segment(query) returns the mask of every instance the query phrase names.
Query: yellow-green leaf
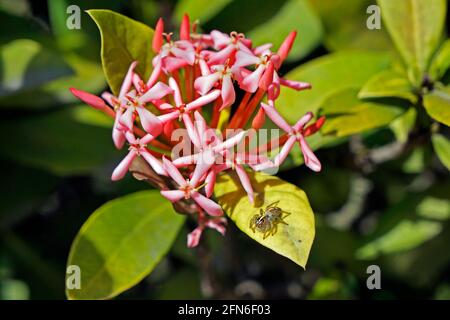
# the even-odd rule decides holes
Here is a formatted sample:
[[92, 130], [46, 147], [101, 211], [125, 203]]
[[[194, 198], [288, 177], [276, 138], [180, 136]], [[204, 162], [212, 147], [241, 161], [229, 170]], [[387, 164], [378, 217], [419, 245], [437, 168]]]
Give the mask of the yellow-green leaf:
[[67, 265], [78, 265], [81, 271], [81, 289], [67, 289], [66, 293], [69, 299], [107, 299], [115, 296], [135, 285], [151, 272], [164, 255], [168, 252], [183, 222], [185, 217], [175, 213], [170, 203], [155, 190], [139, 192], [107, 202], [93, 213], [81, 228], [72, 245]]
[[87, 10], [88, 14], [92, 17], [99, 29], [101, 34], [102, 44], [101, 54], [103, 67], [109, 86], [114, 94], [118, 95], [122, 83], [130, 64], [134, 61], [139, 61], [136, 69], [139, 74], [146, 79], [151, 75], [153, 52], [151, 49], [151, 44], [153, 36], [153, 30], [149, 27], [139, 22], [109, 10]]
[[388, 68], [390, 64], [390, 57], [386, 54], [355, 51], [349, 52], [341, 52], [328, 55], [311, 61], [297, 68], [285, 75], [285, 78], [292, 80], [310, 82], [313, 89], [300, 92], [286, 88], [282, 88], [280, 96], [276, 102], [277, 108], [280, 112], [290, 123], [294, 123], [303, 115], [309, 111], [316, 112], [319, 107], [327, 96], [344, 88], [353, 87], [361, 87], [374, 75], [383, 70]]
[[448, 139], [444, 136], [440, 134], [433, 134], [432, 137], [432, 143], [435, 151], [438, 157], [441, 161], [444, 166], [449, 170], [450, 170], [450, 140]]
[[[274, 176], [271, 176], [260, 173], [249, 173], [250, 179], [256, 195], [255, 206], [251, 204], [234, 171], [231, 175], [225, 174], [219, 176], [215, 189], [215, 196], [229, 217], [233, 220], [240, 230], [259, 243], [288, 258], [304, 268], [307, 262], [310, 250], [314, 239], [315, 231], [314, 216], [307, 197], [303, 190]], [[258, 214], [261, 208], [264, 210], [268, 205], [278, 201], [277, 206], [283, 210], [291, 214], [284, 219], [288, 225], [278, 224], [278, 230], [275, 235], [272, 235], [263, 240], [263, 233], [257, 231], [253, 232], [250, 228], [250, 221], [254, 215]]]
[[392, 50], [392, 44], [386, 31], [385, 28], [371, 30], [365, 26], [370, 16], [367, 12], [368, 8], [377, 2], [374, 0], [334, 0], [330, 1], [318, 0], [309, 0], [321, 18], [325, 29], [324, 40], [324, 45], [331, 51], [355, 49], [359, 50], [363, 49], [372, 51], [376, 50], [381, 51]]
[[430, 67], [430, 75], [433, 80], [438, 80], [442, 78], [450, 67], [450, 40], [446, 40], [436, 54], [432, 61], [432, 63]]
[[417, 112], [414, 107], [410, 107], [406, 112], [391, 122], [389, 126], [398, 141], [403, 143], [407, 141], [409, 133], [412, 129], [416, 121], [417, 116]]
[[321, 21], [307, 0], [288, 0], [279, 11], [275, 13], [271, 19], [248, 32], [248, 37], [252, 40], [255, 45], [260, 45], [266, 43], [273, 43], [275, 49], [279, 47], [287, 35], [293, 30], [297, 30], [298, 34], [293, 46], [288, 57], [288, 60], [300, 59], [313, 50], [321, 41], [323, 31]]
[[413, 84], [417, 86], [421, 83], [423, 77], [429, 66], [430, 60], [438, 45], [440, 40], [445, 22], [446, 9], [447, 5], [445, 0], [431, 0], [427, 1], [419, 0], [378, 0], [381, 10], [382, 17], [390, 35], [402, 57], [411, 70], [413, 75]]
[[383, 126], [387, 125], [404, 112], [404, 109], [395, 105], [373, 102], [359, 100], [357, 96], [359, 89], [351, 88], [340, 91], [325, 100], [321, 109], [321, 114], [326, 116], [327, 120], [322, 130], [322, 134], [333, 134], [339, 137], [358, 133]]
[[430, 93], [424, 96], [424, 106], [429, 116], [438, 121], [450, 127], [450, 86], [443, 88], [437, 88]]
[[413, 93], [413, 89], [410, 84], [407, 78], [403, 76], [403, 75], [392, 70], [385, 70], [374, 76], [365, 84], [358, 94], [359, 99], [372, 98], [380, 98], [391, 97], [400, 98], [408, 100], [412, 103], [417, 103], [417, 96]]

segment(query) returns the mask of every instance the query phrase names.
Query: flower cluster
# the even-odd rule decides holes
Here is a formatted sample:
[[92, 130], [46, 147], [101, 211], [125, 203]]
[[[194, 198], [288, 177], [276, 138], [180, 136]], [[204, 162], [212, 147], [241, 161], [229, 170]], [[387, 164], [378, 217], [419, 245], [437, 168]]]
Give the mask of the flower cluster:
[[[307, 126], [314, 116], [308, 112], [293, 126], [289, 125], [276, 110], [275, 102], [282, 86], [298, 90], [310, 89], [310, 84], [283, 79], [278, 72], [281, 65], [288, 55], [297, 33], [291, 31], [276, 53], [271, 50], [271, 43], [253, 47], [252, 41], [240, 33], [233, 32], [229, 35], [216, 30], [206, 34], [196, 33], [197, 25], [189, 23], [189, 17], [185, 14], [180, 29], [179, 40], [173, 39], [172, 33], [165, 33], [162, 18], [158, 21], [151, 46], [155, 53], [152, 72], [149, 79], [142, 79], [135, 69], [138, 62], [131, 63], [117, 97], [105, 91], [100, 97], [72, 88], [72, 93], [86, 103], [106, 113], [115, 119], [112, 131], [112, 136], [115, 146], [120, 149], [128, 142], [129, 152], [112, 173], [112, 180], [119, 180], [125, 176], [136, 157], [142, 157], [156, 174], [172, 182], [161, 189], [161, 194], [174, 204], [184, 201], [194, 208], [199, 226], [188, 236], [188, 247], [196, 246], [205, 227], [214, 228], [223, 234], [225, 230], [222, 208], [211, 199], [217, 174], [227, 170], [235, 170], [250, 201], [254, 202], [254, 192], [244, 165], [256, 171], [280, 166], [296, 142], [300, 145], [306, 166], [315, 171], [321, 171], [321, 165], [304, 138], [318, 131], [325, 121], [321, 118]], [[277, 138], [277, 142], [258, 147], [256, 152], [242, 148], [235, 150], [247, 138], [252, 139], [248, 129], [259, 130], [264, 126], [266, 115], [286, 133]], [[174, 132], [181, 128], [187, 131], [182, 143], [190, 146], [193, 152], [184, 152], [176, 158], [172, 152], [176, 144], [173, 138]], [[276, 146], [281, 150], [272, 160], [258, 151], [270, 152]]]

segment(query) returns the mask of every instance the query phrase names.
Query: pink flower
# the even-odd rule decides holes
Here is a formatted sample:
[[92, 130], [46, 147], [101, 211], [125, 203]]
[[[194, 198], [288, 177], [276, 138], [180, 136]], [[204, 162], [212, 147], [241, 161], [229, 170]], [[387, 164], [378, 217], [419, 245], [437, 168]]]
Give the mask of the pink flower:
[[210, 65], [224, 64], [226, 60], [232, 57], [238, 51], [242, 51], [247, 52], [251, 54], [251, 40], [245, 38], [244, 34], [239, 34], [236, 32], [232, 32], [228, 35], [217, 30], [213, 30], [210, 34], [214, 44], [214, 47], [220, 51], [212, 53], [209, 58], [208, 63]]
[[205, 95], [207, 93], [220, 81], [221, 85], [220, 89], [222, 101], [222, 105], [219, 111], [233, 104], [235, 100], [235, 94], [232, 77], [233, 76], [231, 68], [226, 64], [224, 65], [215, 65], [211, 67], [214, 72], [197, 78], [194, 83], [195, 88], [201, 95]]
[[194, 229], [191, 233], [188, 234], [187, 241], [187, 246], [190, 248], [196, 247], [199, 243], [203, 232], [206, 227], [214, 229], [220, 233], [220, 234], [225, 235], [226, 229], [227, 220], [224, 218], [206, 218], [203, 213], [203, 211], [199, 207], [198, 223], [198, 227]]
[[208, 165], [204, 165], [203, 163], [197, 163], [193, 174], [191, 180], [186, 180], [181, 174], [174, 164], [163, 156], [163, 166], [168, 174], [179, 186], [177, 190], [162, 190], [161, 194], [171, 202], [175, 202], [184, 199], [191, 199], [196, 203], [211, 216], [222, 216], [223, 212], [221, 207], [217, 203], [201, 194], [198, 190], [202, 187], [200, 179], [208, 168]]
[[129, 169], [134, 159], [138, 156], [142, 156], [146, 161], [153, 169], [157, 174], [162, 175], [167, 175], [160, 161], [152, 155], [150, 151], [147, 148], [147, 144], [156, 137], [148, 134], [142, 138], [136, 138], [129, 130], [125, 135], [130, 145], [128, 154], [119, 164], [115, 169], [112, 174], [112, 180], [115, 181], [122, 179], [125, 175]]
[[[302, 151], [305, 163], [310, 169], [317, 172], [321, 170], [321, 164], [305, 140], [305, 132], [308, 128], [304, 128], [307, 123], [312, 119], [313, 115], [310, 111], [298, 120], [295, 125], [291, 127], [279, 114], [277, 110], [273, 106], [264, 103], [260, 103], [269, 118], [279, 127], [288, 133], [289, 137], [282, 148], [279, 154], [274, 158], [274, 166], [280, 166], [287, 156], [293, 147], [296, 141], [298, 142]], [[324, 122], [324, 118], [322, 118], [320, 126], [315, 125], [316, 132]]]
[[214, 90], [207, 94], [189, 103], [185, 104], [182, 99], [181, 92], [177, 83], [174, 78], [170, 78], [169, 83], [170, 87], [173, 91], [175, 106], [164, 102], [159, 103], [155, 102], [155, 105], [162, 111], [166, 113], [157, 117], [163, 123], [167, 123], [167, 122], [178, 118], [180, 120], [182, 117], [186, 125], [187, 119], [191, 120], [190, 119], [189, 113], [205, 105], [210, 103], [218, 98], [220, 94], [220, 90]]
[[195, 125], [189, 117], [187, 122], [188, 134], [192, 142], [199, 152], [191, 155], [180, 157], [174, 160], [173, 164], [179, 167], [200, 163], [201, 162], [210, 166], [207, 169], [213, 165], [217, 156], [222, 157], [224, 151], [234, 147], [235, 146], [240, 143], [246, 134], [246, 131], [241, 131], [233, 136], [224, 141], [223, 141], [221, 137], [217, 135], [215, 131], [207, 126], [206, 122], [199, 112], [194, 112], [195, 120]]

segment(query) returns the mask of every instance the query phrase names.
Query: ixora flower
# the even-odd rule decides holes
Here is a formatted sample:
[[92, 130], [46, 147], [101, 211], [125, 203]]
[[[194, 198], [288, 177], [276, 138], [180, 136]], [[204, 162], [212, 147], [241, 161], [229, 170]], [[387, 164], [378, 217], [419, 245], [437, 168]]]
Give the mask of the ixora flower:
[[[73, 94], [84, 102], [114, 118], [112, 137], [115, 145], [119, 150], [128, 142], [129, 152], [113, 171], [111, 180], [118, 180], [124, 177], [137, 157], [143, 158], [156, 177], [160, 175], [162, 183], [158, 184], [162, 195], [173, 203], [179, 213], [191, 215], [199, 225], [188, 236], [188, 247], [196, 247], [204, 230], [209, 227], [224, 235], [227, 224], [221, 207], [213, 198], [216, 176], [223, 171], [235, 170], [250, 202], [254, 203], [254, 192], [247, 170], [251, 169], [257, 171], [281, 165], [296, 142], [300, 144], [306, 165], [314, 171], [321, 171], [321, 165], [304, 138], [318, 131], [324, 122], [323, 116], [307, 127], [313, 116], [309, 111], [292, 126], [285, 121], [274, 107], [282, 86], [297, 90], [311, 89], [310, 83], [288, 80], [279, 76], [279, 68], [288, 55], [296, 36], [296, 31], [291, 32], [276, 52], [272, 52], [272, 44], [261, 44], [253, 48], [252, 41], [240, 33], [234, 32], [226, 34], [214, 29], [209, 35], [196, 33], [196, 24], [190, 25], [189, 18], [186, 14], [181, 24], [180, 39], [174, 40], [172, 34], [164, 33], [164, 24], [162, 18], [157, 22], [151, 47], [155, 54], [152, 64], [153, 68], [149, 79], [143, 79], [135, 70], [137, 64], [145, 61], [131, 61], [127, 73], [123, 75], [123, 81], [117, 97], [105, 91], [100, 97], [74, 88], [70, 89]], [[263, 127], [266, 116], [286, 133], [273, 145], [282, 149], [271, 161], [265, 154], [254, 153], [246, 149], [245, 142], [252, 139], [257, 131]], [[182, 148], [182, 154], [175, 155], [178, 139], [174, 135], [179, 128], [186, 131], [181, 143], [189, 148]], [[275, 148], [270, 145], [257, 150], [271, 151]], [[262, 101], [267, 97], [267, 103]]]

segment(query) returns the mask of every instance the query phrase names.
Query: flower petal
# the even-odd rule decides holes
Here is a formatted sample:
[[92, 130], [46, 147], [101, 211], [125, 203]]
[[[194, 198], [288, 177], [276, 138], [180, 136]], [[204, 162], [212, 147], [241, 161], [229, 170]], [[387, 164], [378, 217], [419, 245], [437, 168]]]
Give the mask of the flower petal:
[[187, 64], [192, 65], [194, 64], [195, 60], [195, 54], [194, 50], [187, 49], [183, 50], [175, 46], [171, 49], [172, 54], [176, 57], [185, 61]]
[[301, 117], [293, 127], [295, 131], [299, 131], [302, 130], [305, 125], [311, 120], [313, 116], [312, 112], [307, 112], [306, 114]]
[[194, 145], [196, 147], [200, 149], [201, 148], [201, 144], [199, 136], [197, 131], [193, 124], [192, 120], [189, 114], [185, 113], [183, 114], [182, 115], [183, 121], [185, 125], [188, 135], [191, 141]]
[[[82, 101], [96, 109], [101, 110], [107, 107], [104, 101], [99, 97], [87, 92], [73, 88], [68, 89], [71, 91], [73, 95]], [[110, 102], [111, 106], [112, 106], [112, 101]], [[109, 102], [106, 98], [105, 100], [107, 100], [109, 104]]]
[[119, 99], [123, 98], [129, 92], [132, 85], [134, 70], [137, 64], [137, 61], [133, 61], [135, 62], [132, 62], [124, 79], [121, 87], [119, 95]]
[[159, 53], [160, 50], [163, 44], [163, 37], [164, 25], [162, 17], [161, 19], [160, 17], [156, 25], [155, 30], [152, 41], [152, 48], [155, 53]]
[[227, 138], [225, 141], [220, 143], [213, 147], [214, 152], [218, 153], [219, 152], [229, 149], [236, 145], [240, 143], [247, 133], [247, 131], [240, 131], [240, 132], [231, 137]]
[[195, 89], [202, 95], [204, 95], [210, 91], [213, 87], [219, 80], [221, 78], [221, 74], [218, 72], [214, 72], [214, 73], [199, 77], [195, 80], [194, 85]]
[[244, 189], [247, 193], [249, 199], [252, 204], [254, 203], [254, 195], [252, 186], [249, 178], [245, 170], [242, 166], [238, 164], [235, 166], [235, 170], [239, 178]]
[[307, 89], [311, 89], [312, 87], [310, 83], [304, 82], [295, 81], [282, 78], [279, 79], [281, 85], [294, 89], [298, 91]]
[[275, 166], [279, 167], [284, 161], [292, 149], [297, 139], [295, 136], [291, 136], [285, 143], [281, 149], [278, 155], [275, 157], [273, 163], [274, 161]]
[[292, 127], [284, 120], [275, 108], [275, 107], [269, 105], [265, 103], [261, 103], [262, 108], [263, 107], [266, 114], [276, 125], [288, 133], [292, 133], [293, 131]]
[[221, 50], [217, 52], [215, 52], [210, 55], [210, 59], [207, 61], [209, 65], [211, 65], [224, 64], [226, 60], [232, 56], [236, 50], [236, 47], [233, 45], [228, 45], [228, 46]]
[[258, 89], [260, 80], [263, 74], [266, 67], [263, 65], [259, 65], [256, 69], [256, 70], [252, 72], [249, 76], [245, 77], [241, 83], [240, 82], [240, 87], [244, 90], [248, 92], [254, 93]]
[[165, 171], [161, 162], [161, 161], [154, 157], [148, 150], [144, 149], [142, 150], [140, 150], [140, 154], [153, 169], [156, 173], [160, 175], [167, 176], [167, 172]]
[[125, 175], [129, 169], [133, 160], [135, 159], [137, 155], [135, 151], [131, 150], [127, 155], [119, 164], [115, 169], [112, 174], [111, 180], [116, 181], [122, 179]]
[[161, 99], [167, 95], [173, 93], [173, 89], [161, 82], [158, 82], [145, 93], [145, 94], [138, 98], [138, 100], [140, 104], [144, 104], [151, 101], [152, 100], [157, 100]]
[[213, 216], [222, 216], [223, 214], [222, 208], [216, 203], [212, 200], [204, 196], [198, 192], [194, 190], [191, 194], [191, 198], [202, 208], [210, 215]]
[[215, 158], [214, 154], [211, 149], [208, 149], [198, 154], [196, 161], [196, 166], [192, 176], [190, 180], [191, 185], [196, 186], [198, 185], [201, 179], [204, 175], [211, 167], [214, 163], [215, 162]]
[[209, 93], [208, 94], [198, 98], [195, 100], [191, 102], [186, 105], [186, 109], [187, 111], [191, 111], [198, 108], [210, 103], [217, 99], [220, 95], [221, 94], [220, 90], [214, 90]]
[[133, 107], [129, 107], [122, 115], [119, 119], [120, 124], [124, 125], [128, 130], [133, 130], [134, 116], [134, 112]]
[[172, 162], [163, 156], [162, 160], [163, 162], [163, 167], [164, 169], [169, 175], [178, 185], [183, 186], [186, 184], [186, 181], [179, 171]]
[[187, 244], [188, 248], [193, 248], [197, 246], [198, 246], [204, 228], [199, 226], [190, 233], [188, 234], [187, 239]]
[[303, 155], [305, 163], [305, 165], [315, 172], [317, 172], [321, 171], [321, 164], [317, 157], [315, 155], [307, 143], [303, 135], [300, 135], [300, 142], [299, 140], [300, 145]]
[[165, 197], [167, 199], [172, 202], [176, 202], [184, 198], [184, 192], [180, 190], [161, 190], [161, 195]]
[[159, 135], [162, 131], [162, 124], [160, 120], [152, 113], [150, 111], [143, 107], [139, 107], [138, 106], [137, 111], [139, 115], [141, 124], [145, 131], [149, 133], [153, 136], [155, 137]]
[[243, 51], [238, 51], [236, 54], [236, 62], [235, 60], [234, 66], [239, 67], [244, 67], [257, 64], [260, 62], [260, 58], [259, 58], [256, 56]]
[[227, 107], [231, 105], [235, 102], [235, 93], [231, 77], [230, 75], [227, 75], [222, 78], [222, 86], [221, 90], [222, 104], [219, 111], [220, 111]]

